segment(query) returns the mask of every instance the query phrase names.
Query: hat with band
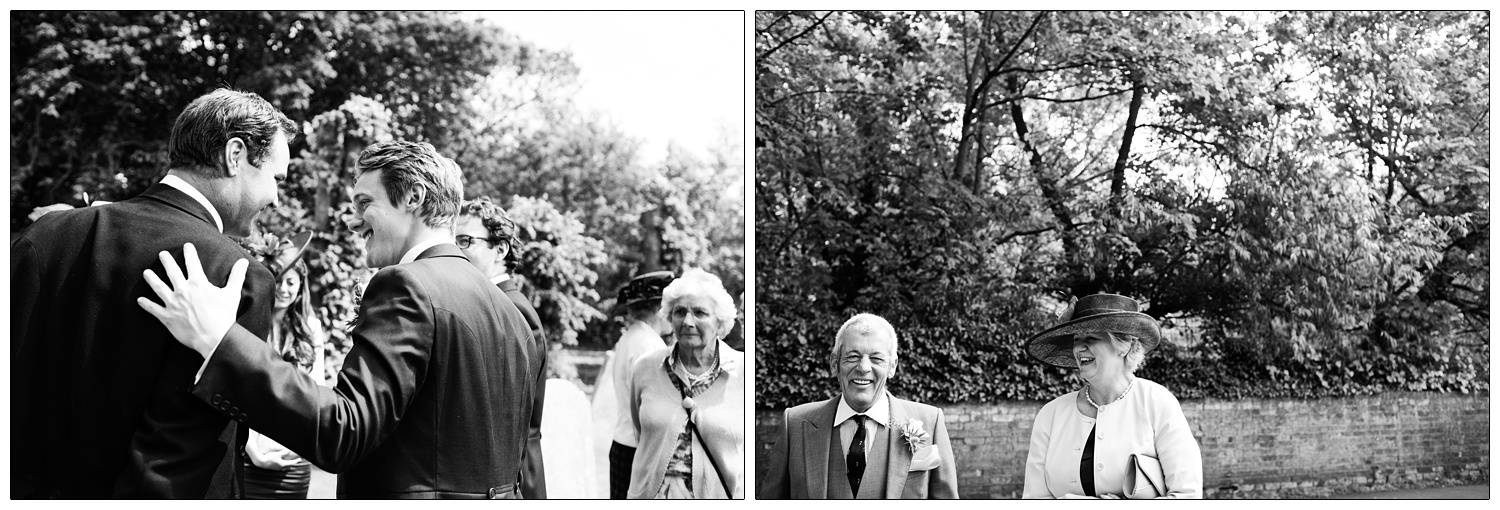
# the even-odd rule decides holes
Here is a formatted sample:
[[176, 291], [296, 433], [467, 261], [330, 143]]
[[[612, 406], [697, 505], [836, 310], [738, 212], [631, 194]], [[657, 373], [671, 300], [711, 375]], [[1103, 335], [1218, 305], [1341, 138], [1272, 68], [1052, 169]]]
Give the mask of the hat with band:
[[1076, 335], [1089, 333], [1104, 332], [1128, 335], [1139, 339], [1145, 352], [1152, 350], [1161, 342], [1161, 331], [1157, 320], [1139, 311], [1139, 303], [1129, 297], [1113, 294], [1096, 294], [1081, 298], [1071, 305], [1060, 315], [1056, 324], [1026, 340], [1026, 350], [1033, 357], [1047, 364], [1067, 368], [1078, 368], [1077, 361], [1072, 351], [1073, 342]]

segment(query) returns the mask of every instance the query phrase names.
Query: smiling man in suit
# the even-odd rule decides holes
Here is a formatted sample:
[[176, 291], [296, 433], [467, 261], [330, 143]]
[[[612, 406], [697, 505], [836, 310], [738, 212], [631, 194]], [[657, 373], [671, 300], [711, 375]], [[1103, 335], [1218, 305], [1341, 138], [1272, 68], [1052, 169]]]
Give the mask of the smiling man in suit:
[[515, 306], [468, 261], [453, 241], [452, 226], [462, 197], [462, 175], [456, 164], [425, 143], [393, 141], [374, 144], [360, 153], [353, 198], [356, 214], [348, 227], [364, 238], [367, 264], [381, 269], [367, 284], [351, 334], [352, 344], [334, 388], [326, 388], [292, 364], [284, 362], [266, 342], [228, 321], [245, 266], [236, 263], [224, 289], [208, 282], [193, 253], [185, 248], [186, 278], [173, 261], [162, 264], [172, 288], [152, 274], [145, 278], [164, 304], [141, 298], [139, 304], [165, 323], [174, 336], [206, 358], [200, 379], [190, 387], [193, 396], [213, 405], [326, 470], [339, 474], [339, 498], [462, 499], [521, 499], [517, 483], [531, 415], [535, 365], [530, 327]]
[[885, 390], [886, 382], [898, 369], [897, 338], [892, 326], [883, 318], [869, 314], [859, 314], [846, 321], [837, 334], [829, 360], [843, 394], [825, 401], [805, 404], [784, 411], [785, 429], [773, 449], [767, 475], [757, 481], [759, 499], [957, 499], [956, 466], [940, 408], [895, 398]]
[[[184, 243], [196, 243], [204, 265], [221, 282], [232, 264], [248, 255], [231, 237], [247, 236], [258, 212], [277, 202], [277, 185], [288, 176], [289, 142], [297, 132], [296, 124], [256, 94], [220, 89], [193, 100], [175, 120], [168, 143], [169, 167], [165, 178], [136, 197], [111, 204], [47, 214], [11, 242], [11, 498], [233, 498], [242, 496], [241, 458], [244, 438], [224, 415], [188, 394], [192, 376], [204, 360], [171, 338], [168, 330], [137, 306], [136, 299], [149, 293], [141, 271], [160, 267], [161, 251], [180, 258]], [[231, 319], [258, 336], [270, 332], [273, 277], [261, 264], [252, 264], [244, 289], [237, 288]]]

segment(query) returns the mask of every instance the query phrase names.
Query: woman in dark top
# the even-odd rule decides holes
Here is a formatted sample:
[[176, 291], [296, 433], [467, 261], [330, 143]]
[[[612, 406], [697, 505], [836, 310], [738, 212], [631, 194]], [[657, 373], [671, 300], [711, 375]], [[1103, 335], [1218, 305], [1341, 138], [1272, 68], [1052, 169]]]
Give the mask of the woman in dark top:
[[[306, 279], [307, 267], [299, 258], [310, 236], [299, 235], [293, 243], [286, 243], [271, 256], [265, 257], [265, 264], [276, 275], [277, 283], [273, 309], [273, 330], [268, 340], [287, 362], [298, 365], [321, 384], [326, 385], [323, 350], [327, 335], [313, 311]], [[309, 462], [270, 438], [251, 430], [246, 446], [245, 471], [245, 494], [247, 499], [307, 499], [311, 470]]]
[[[1140, 312], [1138, 303], [1128, 297], [1110, 294], [1086, 295], [1063, 312], [1058, 324], [1030, 338], [1026, 346], [1029, 354], [1043, 363], [1078, 370], [1080, 389], [1057, 398], [1042, 407], [1034, 422], [1026, 465], [1023, 498], [1095, 498], [1108, 499], [1157, 497], [1202, 498], [1202, 456], [1177, 399], [1165, 386], [1134, 375], [1147, 353], [1159, 344], [1162, 336], [1156, 320]], [[1133, 458], [1158, 474], [1163, 487], [1133, 485]]]

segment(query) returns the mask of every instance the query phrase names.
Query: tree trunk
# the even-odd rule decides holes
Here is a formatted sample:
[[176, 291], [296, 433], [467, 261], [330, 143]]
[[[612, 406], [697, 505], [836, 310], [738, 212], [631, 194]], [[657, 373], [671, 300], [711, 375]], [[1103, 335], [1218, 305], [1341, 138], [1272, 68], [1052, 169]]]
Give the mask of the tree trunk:
[[663, 270], [662, 256], [663, 240], [661, 212], [660, 208], [655, 208], [640, 214], [640, 222], [643, 232], [642, 255], [642, 265], [640, 273]]
[[[1104, 219], [1107, 232], [1117, 238], [1123, 238], [1122, 218], [1125, 198], [1125, 174], [1138, 121], [1138, 114], [1142, 104], [1144, 92], [1142, 72], [1138, 69], [1132, 69], [1129, 78], [1132, 83], [1132, 93], [1117, 159], [1111, 173], [1111, 184], [1108, 211]], [[1121, 268], [1115, 248], [1117, 242], [1111, 241], [1105, 243], [1100, 253], [1097, 272], [1103, 290], [1111, 292], [1119, 292], [1117, 269], [1128, 269]]]
[[1111, 213], [1111, 220], [1118, 220], [1123, 207], [1125, 180], [1125, 172], [1138, 122], [1138, 114], [1143, 102], [1144, 86], [1141, 71], [1132, 69], [1130, 78], [1133, 85], [1132, 94], [1129, 106], [1127, 118], [1117, 159], [1112, 172], [1110, 197]]
[[[1076, 240], [1074, 236], [1075, 225], [1056, 183], [1044, 173], [1044, 163], [1041, 155], [1029, 138], [1029, 131], [1025, 118], [1021, 100], [1010, 102], [1010, 110], [1017, 137], [1023, 148], [1029, 155], [1029, 167], [1040, 188], [1041, 192], [1049, 207], [1061, 226], [1061, 232], [1064, 251], [1069, 254], [1077, 254]], [[1006, 79], [1011, 94], [1020, 95], [1021, 87], [1018, 79], [1013, 75]]]

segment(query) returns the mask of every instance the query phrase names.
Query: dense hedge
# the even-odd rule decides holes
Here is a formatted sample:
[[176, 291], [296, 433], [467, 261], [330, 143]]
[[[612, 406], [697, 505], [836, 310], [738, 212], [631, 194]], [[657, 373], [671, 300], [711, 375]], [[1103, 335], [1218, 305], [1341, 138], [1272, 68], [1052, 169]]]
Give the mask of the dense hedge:
[[[1489, 392], [1489, 346], [1462, 349], [1404, 345], [1385, 352], [1351, 351], [1298, 359], [1288, 357], [1266, 364], [1262, 352], [1252, 352], [1245, 342], [1230, 342], [1209, 338], [1191, 349], [1165, 342], [1149, 355], [1137, 375], [1165, 385], [1179, 398], [1249, 398], [1254, 397], [1313, 398], [1382, 393], [1386, 391]], [[894, 394], [928, 403], [969, 403], [1005, 400], [1048, 400], [1078, 388], [1072, 371], [1044, 365], [1027, 356], [1021, 346], [1025, 338], [1051, 320], [1035, 312], [1020, 312], [1005, 323], [991, 316], [956, 320], [945, 326], [905, 326], [902, 318], [889, 314], [900, 338], [900, 367], [888, 386]], [[756, 406], [763, 408], [780, 408], [832, 397], [838, 391], [828, 363], [828, 354], [838, 327], [848, 315], [818, 316], [814, 306], [788, 306], [757, 300], [756, 342]]]

